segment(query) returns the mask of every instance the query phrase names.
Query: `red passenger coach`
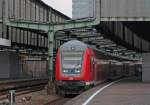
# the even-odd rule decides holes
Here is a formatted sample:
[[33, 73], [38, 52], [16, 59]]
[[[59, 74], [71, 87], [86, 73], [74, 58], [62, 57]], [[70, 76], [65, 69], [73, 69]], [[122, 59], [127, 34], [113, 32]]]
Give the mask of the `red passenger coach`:
[[117, 62], [115, 62], [112, 60], [113, 58], [98, 50], [86, 44], [76, 40], [72, 40], [74, 41], [70, 41], [62, 45], [59, 49], [57, 53], [56, 60], [56, 69], [55, 73], [56, 83], [56, 91], [57, 93], [66, 94], [78, 94], [87, 89], [91, 87], [92, 87], [98, 83], [102, 82], [108, 79], [117, 78], [123, 76], [123, 70], [122, 63], [117, 64]]

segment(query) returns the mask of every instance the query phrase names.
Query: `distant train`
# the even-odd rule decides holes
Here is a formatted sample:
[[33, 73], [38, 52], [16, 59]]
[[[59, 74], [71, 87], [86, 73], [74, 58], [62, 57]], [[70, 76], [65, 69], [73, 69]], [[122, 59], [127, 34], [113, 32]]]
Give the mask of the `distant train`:
[[85, 90], [86, 90], [94, 86], [99, 83], [103, 82], [109, 79], [115, 79], [124, 76], [130, 75], [134, 75], [135, 71], [134, 63], [122, 62], [126, 59], [122, 59], [112, 56], [108, 55], [86, 44], [76, 40], [73, 40], [63, 44], [59, 49], [56, 56], [56, 64], [55, 77], [56, 81], [55, 83], [56, 87], [56, 91], [57, 93], [66, 94], [79, 94]]

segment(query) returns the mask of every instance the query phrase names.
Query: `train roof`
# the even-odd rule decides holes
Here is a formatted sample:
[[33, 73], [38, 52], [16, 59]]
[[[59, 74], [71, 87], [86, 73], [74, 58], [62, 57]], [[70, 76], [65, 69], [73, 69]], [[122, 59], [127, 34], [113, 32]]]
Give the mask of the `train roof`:
[[74, 49], [82, 51], [86, 50], [87, 46], [88, 45], [80, 41], [76, 40], [72, 40], [70, 41], [69, 41], [60, 46], [60, 50], [67, 50]]

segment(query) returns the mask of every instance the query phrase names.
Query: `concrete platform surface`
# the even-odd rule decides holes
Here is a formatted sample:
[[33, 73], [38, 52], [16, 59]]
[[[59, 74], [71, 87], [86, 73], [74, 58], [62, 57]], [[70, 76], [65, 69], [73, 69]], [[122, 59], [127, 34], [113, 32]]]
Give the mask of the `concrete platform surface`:
[[84, 104], [82, 103], [85, 103], [91, 95], [93, 95], [98, 90], [104, 86], [104, 84], [94, 88], [86, 92], [81, 95], [80, 95], [74, 99], [66, 103], [65, 105], [150, 105], [150, 83], [144, 83], [140, 82], [137, 78], [129, 78], [127, 79], [122, 80], [119, 82], [115, 83], [112, 85], [106, 88], [99, 93], [91, 99], [88, 103]]

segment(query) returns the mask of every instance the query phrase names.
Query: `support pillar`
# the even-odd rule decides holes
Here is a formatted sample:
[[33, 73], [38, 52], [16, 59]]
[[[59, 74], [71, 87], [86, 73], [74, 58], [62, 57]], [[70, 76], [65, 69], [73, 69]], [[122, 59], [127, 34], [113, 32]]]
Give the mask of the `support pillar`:
[[53, 68], [54, 70], [53, 59], [53, 54], [54, 44], [53, 46], [54, 42], [54, 36], [55, 32], [53, 31], [49, 31], [48, 34], [48, 39], [49, 43], [48, 48], [49, 62], [49, 72], [50, 82], [53, 82], [53, 77], [54, 79], [53, 75], [54, 77], [54, 72]]
[[143, 55], [143, 59], [142, 72], [142, 81], [145, 82], [150, 82], [150, 53], [143, 53], [142, 57]]
[[53, 46], [54, 42], [54, 38], [55, 32], [53, 30], [49, 30], [51, 31], [48, 31], [48, 48], [49, 62], [49, 71], [48, 69], [49, 82], [47, 88], [47, 94], [54, 94], [55, 93], [54, 78], [54, 67], [53, 58], [53, 54], [54, 44]]

